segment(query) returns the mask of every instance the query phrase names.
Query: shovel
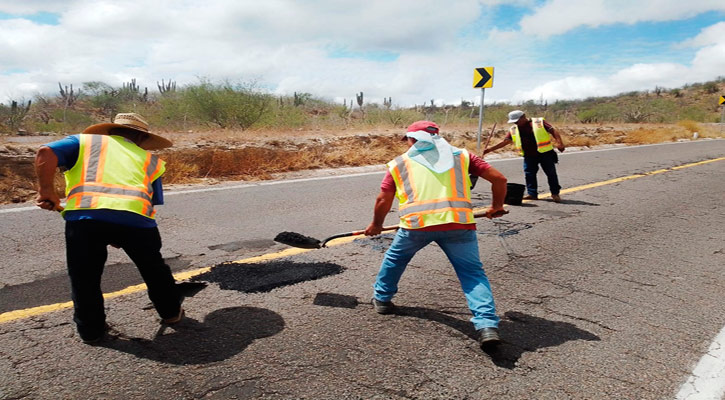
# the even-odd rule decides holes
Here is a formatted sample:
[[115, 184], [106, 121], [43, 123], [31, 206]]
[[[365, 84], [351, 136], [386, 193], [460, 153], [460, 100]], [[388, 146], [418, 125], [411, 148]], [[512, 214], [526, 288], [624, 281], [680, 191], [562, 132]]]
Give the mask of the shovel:
[[[494, 124], [487, 138], [483, 151], [485, 152], [486, 148], [487, 149], [491, 139], [494, 131], [496, 127], [497, 123], [494, 123]], [[479, 177], [480, 176], [468, 174], [470, 175], [469, 176], [471, 181], [471, 190], [474, 188], [476, 184]], [[483, 153], [482, 151], [481, 158], [483, 158]]]
[[[319, 249], [325, 247], [328, 242], [334, 239], [345, 237], [356, 236], [364, 234], [364, 229], [355, 231], [337, 234], [329, 237], [321, 241], [317, 239], [294, 232], [280, 232], [274, 239], [274, 241], [291, 246], [306, 249]], [[381, 230], [381, 232], [397, 230], [400, 226], [397, 225], [393, 226], [384, 226]], [[485, 211], [480, 211], [475, 213], [473, 218], [477, 218], [485, 216]], [[498, 217], [507, 214], [508, 210], [503, 210], [492, 217]]]
[[[354, 231], [333, 235], [321, 241], [317, 239], [294, 232], [280, 232], [274, 239], [274, 241], [295, 247], [307, 249], [317, 249], [325, 247], [327, 242], [334, 239], [345, 237], [356, 236], [364, 234], [364, 230]], [[388, 231], [397, 230], [399, 226], [395, 225], [396, 226], [384, 226], [381, 231]]]

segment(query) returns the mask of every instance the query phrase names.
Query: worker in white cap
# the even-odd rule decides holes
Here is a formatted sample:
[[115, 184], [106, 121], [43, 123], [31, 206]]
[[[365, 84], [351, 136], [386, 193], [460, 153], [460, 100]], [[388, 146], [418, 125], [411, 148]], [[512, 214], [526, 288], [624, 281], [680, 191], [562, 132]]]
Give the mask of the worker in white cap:
[[527, 119], [525, 113], [520, 110], [513, 110], [508, 115], [508, 123], [514, 124], [501, 142], [484, 150], [484, 154], [491, 152], [513, 143], [515, 148], [523, 158], [523, 165], [525, 176], [527, 195], [522, 199], [531, 200], [538, 199], [537, 173], [540, 165], [547, 177], [552, 200], [557, 203], [561, 201], [560, 192], [561, 188], [558, 178], [555, 165], [559, 161], [552, 142], [552, 138], [556, 143], [556, 147], [561, 153], [566, 149], [561, 137], [555, 128], [542, 118]]

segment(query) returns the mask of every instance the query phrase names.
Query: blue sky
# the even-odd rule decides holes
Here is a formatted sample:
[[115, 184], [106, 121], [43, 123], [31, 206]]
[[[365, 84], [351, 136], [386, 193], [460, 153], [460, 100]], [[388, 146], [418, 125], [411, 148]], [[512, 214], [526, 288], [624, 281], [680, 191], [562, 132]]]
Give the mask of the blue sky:
[[438, 104], [458, 104], [461, 100], [478, 101], [481, 91], [471, 88], [474, 68], [494, 66], [494, 86], [486, 90], [486, 102], [503, 101], [516, 104], [530, 100], [577, 99], [659, 87], [672, 88], [725, 76], [725, 1], [650, 0], [643, 2], [616, 0], [369, 0], [365, 2], [342, 0], [293, 1], [211, 0], [204, 1], [78, 0], [26, 0], [21, 2], [0, 0], [0, 103], [43, 94], [57, 94], [58, 82], [80, 88], [85, 81], [102, 81], [116, 87], [133, 79], [153, 92], [161, 79], [175, 80], [180, 87], [200, 80], [251, 82], [277, 95], [305, 92], [333, 101], [351, 100], [362, 90], [368, 102], [379, 102], [391, 96], [395, 105], [407, 106], [434, 101]]

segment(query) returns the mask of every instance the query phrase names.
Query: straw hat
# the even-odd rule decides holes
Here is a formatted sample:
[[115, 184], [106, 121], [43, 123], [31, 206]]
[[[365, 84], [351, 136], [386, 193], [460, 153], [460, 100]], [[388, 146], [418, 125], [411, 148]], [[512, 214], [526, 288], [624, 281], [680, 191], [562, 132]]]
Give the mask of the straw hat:
[[109, 134], [109, 130], [113, 128], [126, 128], [135, 130], [146, 134], [149, 136], [138, 146], [146, 150], [156, 150], [170, 147], [173, 145], [171, 141], [156, 134], [149, 132], [149, 125], [141, 116], [135, 113], [120, 113], [115, 116], [112, 123], [103, 123], [90, 126], [83, 131], [83, 133], [90, 134], [100, 134], [105, 135]]

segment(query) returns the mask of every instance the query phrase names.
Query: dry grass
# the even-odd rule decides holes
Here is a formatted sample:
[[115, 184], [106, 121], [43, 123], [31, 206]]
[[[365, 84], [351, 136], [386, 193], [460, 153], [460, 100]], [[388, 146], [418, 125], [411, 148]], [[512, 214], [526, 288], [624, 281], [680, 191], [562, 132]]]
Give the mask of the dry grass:
[[356, 136], [352, 138], [335, 139], [303, 144], [294, 149], [284, 148], [286, 143], [272, 141], [265, 147], [251, 146], [234, 149], [219, 147], [191, 151], [187, 150], [170, 151], [161, 155], [167, 162], [167, 173], [164, 178], [165, 183], [188, 183], [207, 178], [255, 180], [272, 178], [270, 174], [310, 169], [368, 165], [386, 162], [406, 149], [401, 143], [394, 143], [393, 138], [383, 137]]

